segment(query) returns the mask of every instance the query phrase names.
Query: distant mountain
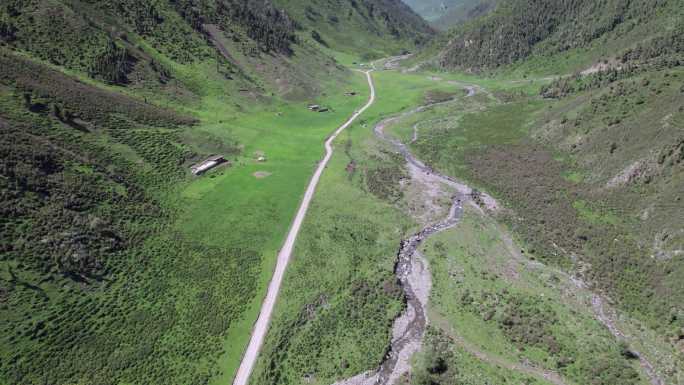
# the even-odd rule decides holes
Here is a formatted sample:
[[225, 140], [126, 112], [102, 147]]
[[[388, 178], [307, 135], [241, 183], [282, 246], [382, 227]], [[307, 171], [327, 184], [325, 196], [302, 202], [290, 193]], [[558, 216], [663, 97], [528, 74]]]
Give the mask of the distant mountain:
[[308, 35], [321, 44], [340, 51], [351, 52], [361, 52], [371, 56], [378, 56], [385, 50], [395, 50], [409, 46], [424, 44], [434, 32], [431, 27], [406, 5], [399, 0], [374, 0], [368, 1], [346, 0], [314, 0], [310, 1], [294, 0], [274, 0], [277, 5], [287, 10], [288, 14], [297, 20], [299, 26], [307, 31]]
[[448, 29], [448, 28], [464, 22], [470, 19], [480, 16], [492, 9], [495, 4], [496, 0], [405, 0], [405, 3], [409, 6], [426, 20], [433, 26], [439, 29]]
[[470, 0], [404, 0], [404, 2], [425, 19], [430, 22], [436, 20], [445, 14], [449, 9], [454, 8], [462, 4], [462, 3], [472, 1]]
[[459, 4], [455, 4], [455, 6], [447, 9], [446, 12], [431, 22], [434, 27], [441, 30], [446, 30], [453, 27], [484, 15], [492, 11], [495, 7], [498, 0], [462, 0]]

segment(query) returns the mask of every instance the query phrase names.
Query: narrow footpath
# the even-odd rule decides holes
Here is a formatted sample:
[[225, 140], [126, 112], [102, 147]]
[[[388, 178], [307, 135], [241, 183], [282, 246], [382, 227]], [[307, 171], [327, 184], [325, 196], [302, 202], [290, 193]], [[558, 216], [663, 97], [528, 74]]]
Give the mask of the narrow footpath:
[[375, 102], [375, 90], [371, 75], [372, 70], [363, 72], [366, 76], [370, 91], [370, 96], [368, 101], [362, 108], [357, 111], [326, 140], [325, 145], [326, 154], [316, 169], [311, 179], [283, 246], [278, 255], [275, 269], [265, 297], [257, 320], [254, 326], [249, 344], [244, 354], [239, 368], [233, 381], [233, 385], [247, 385], [263, 342], [265, 338], [284, 275], [292, 253], [294, 245], [320, 178], [333, 153], [332, 143], [339, 134], [350, 125], [360, 115]]

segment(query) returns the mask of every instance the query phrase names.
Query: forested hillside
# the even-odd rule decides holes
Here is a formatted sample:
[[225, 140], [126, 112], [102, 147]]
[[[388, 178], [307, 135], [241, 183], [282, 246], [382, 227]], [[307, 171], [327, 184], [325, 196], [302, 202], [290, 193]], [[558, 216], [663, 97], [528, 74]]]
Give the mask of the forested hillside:
[[[371, 2], [355, 3], [328, 2], [320, 5], [310, 2], [272, 2], [268, 0], [238, 1], [225, 0], [140, 2], [123, 0], [93, 1], [27, 1], [11, 0], [0, 7], [0, 39], [11, 48], [28, 53], [44, 61], [72, 70], [87, 73], [90, 77], [112, 84], [125, 85], [133, 80], [158, 82], [168, 80], [168, 70], [156, 56], [161, 55], [177, 63], [186, 64], [217, 58], [228, 76], [241, 72], [250, 73], [254, 71], [255, 58], [262, 54], [271, 55], [275, 58], [260, 61], [269, 68], [278, 57], [285, 59], [278, 62], [299, 74], [314, 71], [294, 64], [288, 58], [295, 56], [295, 46], [308, 51], [305, 55], [321, 56], [320, 52], [311, 49], [307, 41], [315, 40], [326, 47], [331, 40], [336, 48], [352, 53], [362, 53], [376, 57], [423, 43], [432, 32], [424, 22], [400, 1], [375, 0]], [[252, 74], [256, 78], [270, 77], [268, 73]]]
[[322, 45], [343, 52], [362, 52], [366, 58], [379, 57], [383, 51], [391, 50], [400, 51], [411, 49], [426, 43], [434, 32], [422, 19], [400, 0], [379, 0], [367, 1], [345, 0], [315, 0], [311, 1], [291, 0], [275, 0], [275, 3], [284, 8], [297, 19], [307, 35]]
[[138, 68], [153, 66], [151, 52], [145, 52], [136, 38], [142, 38], [156, 50], [174, 61], [185, 63], [205, 59], [214, 55], [203, 37], [204, 26], [208, 24], [218, 25], [246, 48], [253, 42], [254, 48], [267, 52], [288, 53], [295, 41], [294, 22], [283, 12], [277, 10], [267, 1], [257, 2], [193, 2], [189, 1], [144, 3], [133, 1], [118, 0], [98, 2], [74, 1], [53, 2], [45, 1], [6, 1], [1, 10], [2, 39], [12, 48], [30, 53], [43, 60], [70, 69], [86, 72], [93, 77], [116, 83], [125, 83], [129, 74]]
[[449, 32], [442, 42], [436, 44], [439, 55], [439, 65], [445, 68], [479, 71], [513, 63], [532, 56], [537, 58], [569, 53], [586, 56], [589, 52], [607, 57], [614, 51], [627, 48], [637, 41], [672, 32], [681, 22], [681, 2], [674, 0], [641, 0], [631, 1], [621, 0], [597, 1], [579, 0], [558, 2], [530, 0], [515, 0], [500, 3], [492, 14]]
[[[226, 335], [242, 321], [259, 288], [262, 269], [288, 223], [301, 186], [310, 173], [306, 165], [318, 159], [322, 138], [362, 100], [345, 96], [339, 88], [351, 87], [356, 78], [311, 38], [313, 30], [297, 5], [261, 0], [246, 1], [8, 0], [0, 4], [0, 264], [0, 384], [204, 384], [226, 371], [227, 359], [238, 360], [247, 334], [227, 342]], [[276, 201], [263, 184], [250, 195], [235, 186], [229, 201], [212, 206], [184, 189], [221, 178], [233, 164], [254, 164], [252, 143], [277, 127], [295, 134], [278, 142], [289, 154], [290, 169], [277, 189], [286, 196]], [[361, 16], [339, 17], [335, 24], [341, 35], [375, 31], [373, 48], [356, 51], [357, 45], [346, 46], [348, 55], [384, 55], [411, 48], [431, 32], [414, 14], [392, 2], [378, 1], [357, 4]], [[229, 162], [202, 180], [192, 179], [188, 166], [212, 154], [222, 154]], [[314, 115], [300, 106], [306, 101], [327, 97], [336, 101], [336, 112]], [[223, 218], [208, 227], [197, 224], [223, 210]], [[247, 186], [257, 180], [251, 176], [239, 185]]]

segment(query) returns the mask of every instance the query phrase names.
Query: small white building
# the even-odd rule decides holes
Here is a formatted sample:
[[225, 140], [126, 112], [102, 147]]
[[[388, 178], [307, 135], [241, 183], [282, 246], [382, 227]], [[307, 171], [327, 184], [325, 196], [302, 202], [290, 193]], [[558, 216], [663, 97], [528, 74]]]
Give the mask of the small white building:
[[191, 172], [195, 175], [200, 175], [205, 172], [227, 161], [222, 155], [214, 155], [201, 162], [191, 166]]

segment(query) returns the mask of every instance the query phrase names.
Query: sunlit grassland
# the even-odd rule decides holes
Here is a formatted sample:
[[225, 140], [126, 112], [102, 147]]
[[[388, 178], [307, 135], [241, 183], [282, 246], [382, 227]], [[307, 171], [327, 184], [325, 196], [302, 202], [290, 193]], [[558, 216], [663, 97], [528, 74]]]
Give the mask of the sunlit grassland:
[[[470, 74], [457, 72], [445, 73], [428, 72], [414, 74], [415, 77], [422, 78], [435, 84], [434, 89], [452, 95], [453, 100], [444, 102], [394, 122], [386, 128], [387, 132], [396, 136], [419, 152], [426, 150], [425, 146], [434, 141], [432, 134], [443, 136], [434, 146], [445, 146], [448, 142], [457, 155], [451, 151], [451, 157], [457, 156], [460, 160], [450, 164], [455, 167], [464, 167], [462, 157], [464, 152], [485, 144], [494, 144], [513, 143], [524, 138], [528, 131], [526, 125], [529, 119], [548, 103], [534, 98], [538, 93], [540, 86], [548, 83], [549, 79], [524, 79], [507, 76], [491, 77], [480, 77]], [[418, 125], [418, 140], [412, 144], [413, 128]], [[475, 87], [475, 95], [468, 97], [467, 95], [469, 86]], [[512, 103], [502, 103], [501, 97], [513, 99]], [[426, 140], [421, 141], [421, 128], [423, 135]], [[421, 104], [428, 104], [427, 99]], [[487, 113], [480, 113], [486, 108]]]
[[463, 72], [427, 72], [431, 77], [441, 79], [437, 81], [450, 81], [457, 82], [457, 85], [471, 85], [484, 88], [488, 91], [496, 94], [498, 92], [514, 92], [526, 95], [537, 95], [541, 86], [549, 83], [552, 78], [537, 76], [521, 76], [516, 73], [503, 73], [486, 76], [477, 75]]
[[[232, 377], [248, 339], [273, 268], [277, 252], [284, 238], [307, 183], [317, 162], [323, 155], [323, 140], [367, 99], [368, 91], [364, 77], [359, 74], [352, 74], [346, 84], [328, 84], [327, 97], [312, 101], [331, 107], [331, 112], [321, 113], [309, 111], [305, 102], [278, 100], [265, 104], [260, 101], [247, 102], [239, 109], [217, 90], [207, 92], [195, 114], [200, 118], [201, 124], [193, 129], [190, 139], [208, 136], [220, 141], [237, 141], [242, 147], [241, 154], [230, 158], [231, 164], [178, 187], [177, 193], [169, 194], [169, 201], [182, 212], [174, 227], [178, 233], [207, 245], [229, 247], [247, 247], [262, 255], [257, 291], [246, 312], [239, 321], [231, 324], [226, 340], [224, 357], [220, 361], [222, 375], [215, 382], [226, 382]], [[350, 87], [358, 90], [358, 96], [345, 96], [344, 92]], [[270, 173], [266, 178], [258, 179], [252, 174], [258, 171]], [[266, 156], [266, 162], [257, 162], [257, 153]], [[240, 295], [226, 291], [225, 296]]]
[[432, 90], [450, 91], [454, 89], [453, 85], [442, 82], [431, 80], [429, 75], [424, 73], [401, 73], [394, 71], [374, 71], [373, 77], [376, 87], [376, 94], [377, 98], [376, 102], [361, 118], [366, 121], [371, 122], [377, 121], [381, 118], [424, 104], [425, 92]]
[[[423, 345], [423, 349], [412, 358], [413, 368], [411, 382], [400, 382], [400, 385], [413, 384], [433, 384], [435, 379], [441, 379], [457, 381], [454, 383], [511, 385], [515, 384], [538, 385], [547, 385], [552, 384], [541, 377], [511, 369], [509, 362], [504, 365], [497, 361], [492, 362], [481, 359], [481, 356], [474, 354], [455, 341], [455, 337], [445, 319], [433, 312]], [[442, 373], [438, 372], [447, 369]]]
[[[409, 222], [391, 205], [367, 193], [362, 186], [364, 169], [373, 166], [360, 144], [369, 134], [361, 125], [355, 125], [350, 131], [339, 137], [335, 152], [322, 178], [299, 237], [285, 280], [265, 346], [252, 379], [253, 384], [277, 384], [300, 383], [306, 374], [313, 374], [313, 384], [327, 384], [336, 378], [372, 368], [381, 358], [388, 341], [391, 322], [401, 309], [400, 293], [393, 284], [394, 280], [392, 271], [397, 245]], [[345, 170], [352, 158], [356, 163], [357, 170], [353, 175]], [[343, 151], [344, 142], [352, 144], [347, 152]]]

